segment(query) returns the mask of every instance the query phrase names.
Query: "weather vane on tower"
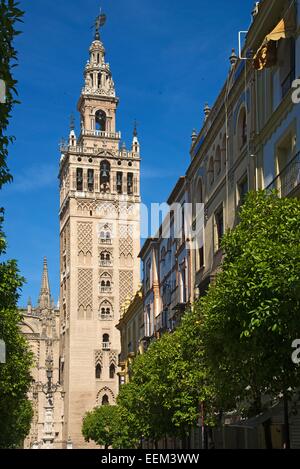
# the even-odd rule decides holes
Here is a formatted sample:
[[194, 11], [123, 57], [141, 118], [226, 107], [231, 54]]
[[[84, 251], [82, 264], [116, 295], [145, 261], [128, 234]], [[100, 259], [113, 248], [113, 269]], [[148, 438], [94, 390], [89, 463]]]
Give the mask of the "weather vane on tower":
[[106, 16], [103, 12], [102, 14], [102, 8], [100, 8], [100, 13], [96, 18], [94, 28], [95, 26], [95, 39], [98, 40], [100, 39], [100, 28], [103, 27], [106, 22]]

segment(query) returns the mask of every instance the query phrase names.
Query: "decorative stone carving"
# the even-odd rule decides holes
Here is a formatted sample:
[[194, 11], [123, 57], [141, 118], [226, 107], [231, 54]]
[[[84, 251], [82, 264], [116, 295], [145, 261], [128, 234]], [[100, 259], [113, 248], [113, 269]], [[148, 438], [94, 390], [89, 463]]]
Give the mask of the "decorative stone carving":
[[78, 269], [78, 303], [79, 313], [83, 313], [87, 311], [88, 308], [92, 308], [93, 298], [92, 294], [93, 288], [93, 273], [92, 269]]
[[86, 256], [89, 252], [92, 256], [93, 236], [93, 223], [91, 222], [78, 222], [77, 226], [78, 232], [78, 254], [82, 253]]
[[119, 304], [120, 310], [124, 302], [129, 295], [130, 298], [133, 294], [133, 272], [131, 271], [120, 271], [119, 274], [120, 298]]
[[99, 366], [103, 367], [103, 351], [99, 350], [98, 350], [96, 351], [95, 352], [95, 368], [97, 365], [101, 365]]

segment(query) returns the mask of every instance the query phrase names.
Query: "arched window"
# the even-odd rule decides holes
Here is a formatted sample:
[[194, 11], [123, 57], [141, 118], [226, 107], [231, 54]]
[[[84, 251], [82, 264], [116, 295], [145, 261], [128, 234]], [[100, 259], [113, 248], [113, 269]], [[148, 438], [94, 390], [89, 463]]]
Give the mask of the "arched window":
[[95, 115], [95, 118], [96, 130], [103, 131], [105, 132], [106, 130], [106, 115], [104, 111], [102, 110], [98, 110]]
[[246, 111], [245, 107], [243, 107], [240, 112], [238, 122], [238, 149], [240, 150], [246, 145], [247, 141], [247, 118]]
[[103, 337], [103, 350], [109, 350], [110, 348], [110, 338], [109, 334], [104, 334]]
[[96, 378], [96, 379], [100, 379], [101, 377], [102, 369], [100, 364], [97, 364], [95, 372]]
[[128, 195], [133, 195], [133, 190], [134, 192], [133, 185], [133, 175], [132, 173], [128, 173], [127, 178], [127, 191]]
[[103, 407], [105, 405], [109, 405], [109, 397], [105, 394], [102, 399], [102, 403]]
[[79, 167], [76, 171], [76, 187], [77, 191], [82, 191], [83, 189], [83, 170], [80, 168]]
[[105, 267], [106, 266], [110, 266], [111, 264], [111, 254], [105, 251], [100, 253], [100, 265]]
[[115, 377], [116, 369], [114, 364], [111, 364], [110, 366], [109, 373], [110, 379], [114, 379]]
[[100, 184], [101, 192], [106, 192], [109, 190], [110, 180], [110, 165], [108, 161], [105, 160], [101, 162], [100, 167]]

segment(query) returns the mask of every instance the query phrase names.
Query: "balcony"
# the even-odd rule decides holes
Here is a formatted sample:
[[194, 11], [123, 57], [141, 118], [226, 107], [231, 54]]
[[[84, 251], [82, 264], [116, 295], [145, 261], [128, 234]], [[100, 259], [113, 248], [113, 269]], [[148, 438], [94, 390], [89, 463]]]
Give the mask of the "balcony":
[[99, 315], [101, 321], [112, 321], [113, 319], [113, 315], [111, 314], [104, 314], [100, 313], [100, 317]]
[[114, 139], [118, 140], [121, 139], [121, 133], [119, 132], [111, 132], [96, 130], [83, 130], [81, 134], [81, 137], [84, 136], [108, 138], [109, 139]]
[[286, 197], [295, 193], [299, 189], [300, 183], [300, 152], [298, 152], [292, 159], [283, 169], [266, 189], [268, 191], [276, 189], [280, 197]]
[[110, 342], [103, 342], [102, 345], [102, 350], [107, 351], [109, 351], [111, 349], [111, 345]]
[[100, 266], [103, 267], [112, 267], [113, 264], [111, 260], [100, 260]]
[[103, 294], [111, 294], [112, 292], [112, 287], [100, 287], [100, 293]]
[[112, 243], [112, 239], [110, 238], [100, 238], [99, 241], [100, 244], [105, 245], [111, 245]]

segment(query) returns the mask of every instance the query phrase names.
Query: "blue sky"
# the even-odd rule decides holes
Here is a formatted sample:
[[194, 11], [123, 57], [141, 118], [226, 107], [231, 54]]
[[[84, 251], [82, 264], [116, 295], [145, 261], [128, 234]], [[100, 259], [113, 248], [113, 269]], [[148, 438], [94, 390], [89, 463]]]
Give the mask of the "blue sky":
[[[200, 131], [203, 121], [203, 110], [205, 101], [212, 105], [226, 77], [232, 47], [237, 47], [238, 31], [247, 29], [250, 23], [253, 0], [216, 0], [212, 2], [205, 0], [102, 0], [102, 7], [108, 17], [102, 36], [120, 100], [116, 124], [128, 146], [131, 142], [134, 118], [139, 122], [139, 136], [142, 154], [142, 195], [144, 203], [161, 202], [166, 199], [178, 177], [185, 172], [190, 160], [189, 151], [193, 127]], [[16, 73], [21, 104], [15, 108], [9, 132], [18, 138], [10, 150], [9, 165], [15, 181], [0, 192], [0, 204], [6, 208], [5, 230], [8, 238], [8, 257], [17, 259], [22, 275], [27, 279], [19, 304], [25, 305], [29, 295], [36, 304], [39, 291], [43, 257], [48, 256], [51, 288], [56, 301], [59, 295], [59, 202], [58, 187], [59, 141], [68, 135], [70, 113], [75, 111], [83, 81], [83, 71], [92, 37], [91, 27], [101, 4], [95, 0], [67, 0], [56, 2], [52, 0], [21, 0], [20, 5], [26, 12], [21, 36], [15, 41], [19, 54], [19, 64]], [[76, 112], [77, 130], [79, 120]]]

